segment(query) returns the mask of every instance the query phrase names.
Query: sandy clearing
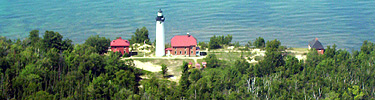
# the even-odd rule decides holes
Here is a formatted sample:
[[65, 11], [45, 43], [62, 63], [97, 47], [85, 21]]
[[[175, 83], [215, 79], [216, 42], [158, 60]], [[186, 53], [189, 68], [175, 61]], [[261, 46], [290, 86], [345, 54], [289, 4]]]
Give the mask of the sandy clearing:
[[159, 65], [155, 65], [150, 62], [144, 62], [146, 63], [136, 60], [134, 60], [135, 67], [138, 68], [149, 71], [154, 72], [160, 72], [161, 70], [161, 66]]
[[[155, 65], [150, 62], [142, 62], [138, 60], [134, 60], [135, 67], [138, 68], [152, 72], [160, 72], [161, 70], [161, 66], [159, 65]], [[178, 72], [176, 73], [173, 71], [177, 69], [174, 67], [178, 67], [177, 66], [171, 67], [173, 66], [167, 66], [169, 67], [167, 73], [169, 74], [167, 75], [172, 75], [172, 77], [169, 77], [168, 80], [176, 82], [178, 82], [181, 76], [180, 74], [182, 73]], [[145, 79], [149, 79], [148, 78], [147, 76], [141, 76], [141, 78]]]
[[295, 57], [299, 60], [305, 60], [306, 59], [306, 55], [295, 55]]
[[[150, 59], [166, 61], [170, 61], [168, 62], [171, 63], [171, 65], [167, 66], [168, 68], [167, 75], [171, 76], [167, 79], [178, 83], [180, 79], [182, 72], [180, 71], [178, 71], [180, 65], [182, 65], [182, 62], [174, 61], [175, 60], [194, 60], [194, 64], [195, 62], [196, 64], [198, 59], [203, 59], [207, 56], [201, 56], [199, 57], [126, 57], [121, 59], [124, 60], [129, 59], [133, 59], [133, 60], [135, 67], [141, 69], [149, 71], [154, 73], [158, 73], [161, 72], [161, 66], [156, 64], [155, 63], [155, 62], [150, 61], [146, 62], [142, 62], [142, 61], [136, 59], [146, 59], [144, 58]], [[146, 79], [150, 77], [144, 76], [141, 77], [144, 79]]]

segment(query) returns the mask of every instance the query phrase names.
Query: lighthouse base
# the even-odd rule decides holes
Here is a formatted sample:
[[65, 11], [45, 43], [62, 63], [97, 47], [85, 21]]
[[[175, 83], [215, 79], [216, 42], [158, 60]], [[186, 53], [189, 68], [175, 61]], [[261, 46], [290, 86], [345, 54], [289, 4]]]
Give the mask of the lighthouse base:
[[164, 26], [164, 22], [158, 21], [156, 23], [156, 45], [155, 52], [155, 56], [160, 57], [165, 56], [165, 35]]

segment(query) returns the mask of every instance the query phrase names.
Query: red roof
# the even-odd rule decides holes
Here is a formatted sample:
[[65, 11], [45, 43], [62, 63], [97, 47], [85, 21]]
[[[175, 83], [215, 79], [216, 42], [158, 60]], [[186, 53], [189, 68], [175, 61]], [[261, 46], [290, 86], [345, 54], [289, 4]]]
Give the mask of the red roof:
[[171, 40], [171, 46], [174, 47], [182, 47], [189, 46], [193, 46], [197, 45], [197, 41], [193, 36], [189, 35], [178, 35], [174, 36]]
[[113, 40], [110, 44], [110, 46], [129, 46], [130, 45], [128, 40], [123, 40], [120, 36], [119, 39]]
[[164, 50], [169, 50], [170, 51], [174, 49], [170, 48], [167, 48]]

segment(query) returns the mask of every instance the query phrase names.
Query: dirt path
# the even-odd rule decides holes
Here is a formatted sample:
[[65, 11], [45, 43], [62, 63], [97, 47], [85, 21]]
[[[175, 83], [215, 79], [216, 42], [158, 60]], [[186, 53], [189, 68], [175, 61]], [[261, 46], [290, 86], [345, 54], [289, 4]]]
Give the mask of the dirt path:
[[140, 59], [194, 59], [192, 60], [197, 59], [202, 59], [206, 57], [207, 56], [202, 56], [198, 57], [132, 57], [122, 58], [122, 60], [129, 59], [135, 59], [133, 60]]

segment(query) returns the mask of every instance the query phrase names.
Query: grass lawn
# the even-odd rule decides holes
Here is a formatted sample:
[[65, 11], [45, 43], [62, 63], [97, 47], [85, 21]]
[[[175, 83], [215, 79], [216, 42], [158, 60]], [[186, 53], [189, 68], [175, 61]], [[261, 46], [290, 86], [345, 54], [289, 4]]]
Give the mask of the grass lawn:
[[291, 48], [291, 50], [298, 52], [308, 52], [309, 51], [308, 48]]
[[184, 61], [186, 62], [190, 62], [194, 63], [194, 60], [190, 59], [150, 59], [145, 58], [141, 59], [136, 59], [134, 60], [138, 60], [142, 62], [150, 62], [156, 65], [160, 65], [164, 64], [168, 66], [181, 66]]
[[251, 52], [241, 52], [243, 53], [239, 52], [209, 52], [209, 54], [215, 54], [218, 59], [226, 61], [229, 63], [232, 63], [236, 61], [237, 60], [244, 59], [242, 58], [241, 57], [242, 54], [242, 57], [249, 57], [253, 55]]
[[133, 55], [133, 57], [140, 57], [149, 56], [154, 54], [154, 52], [145, 53], [143, 52], [138, 52], [138, 54], [137, 55]]
[[290, 55], [304, 55], [308, 53], [309, 52], [308, 48], [292, 48], [287, 50], [293, 51], [294, 52]]

